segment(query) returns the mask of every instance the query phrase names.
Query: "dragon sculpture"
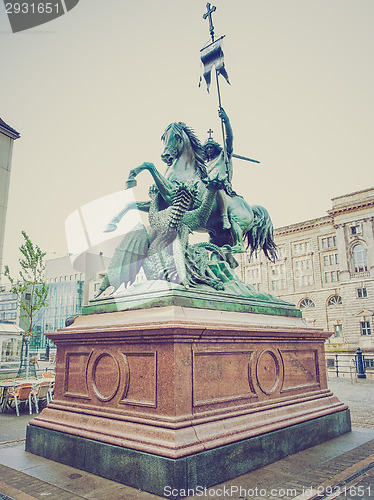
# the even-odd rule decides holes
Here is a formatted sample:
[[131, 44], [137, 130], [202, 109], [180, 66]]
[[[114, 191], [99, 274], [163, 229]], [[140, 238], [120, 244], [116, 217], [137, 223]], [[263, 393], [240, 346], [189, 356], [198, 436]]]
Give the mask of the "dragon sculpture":
[[182, 284], [185, 288], [199, 284], [205, 284], [216, 289], [224, 289], [222, 281], [214, 274], [209, 265], [211, 251], [221, 260], [230, 260], [229, 253], [211, 243], [189, 245], [189, 235], [205, 224], [211, 213], [217, 190], [222, 189], [225, 179], [218, 178], [206, 181], [206, 191], [202, 201], [198, 207], [193, 209], [198, 194], [196, 182], [189, 180], [184, 183], [176, 182], [170, 207], [162, 208], [162, 198], [156, 186], [150, 186], [149, 195], [151, 200], [149, 211], [149, 229], [139, 223], [134, 229], [126, 235], [117, 249], [96, 297], [98, 297], [111, 286], [115, 292], [123, 282], [125, 285], [133, 283], [142, 266], [147, 280], [164, 280]]

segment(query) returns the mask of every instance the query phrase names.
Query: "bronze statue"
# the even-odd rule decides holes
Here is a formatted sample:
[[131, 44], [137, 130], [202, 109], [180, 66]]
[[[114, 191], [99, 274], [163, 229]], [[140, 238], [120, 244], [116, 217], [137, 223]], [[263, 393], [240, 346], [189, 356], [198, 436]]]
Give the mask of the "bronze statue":
[[[122, 283], [131, 284], [135, 279], [137, 273], [142, 266], [148, 279], [162, 279], [182, 283], [185, 287], [198, 284], [208, 284], [219, 290], [223, 284], [213, 277], [209, 265], [209, 252], [213, 253], [216, 259], [226, 262], [231, 267], [235, 267], [236, 262], [232, 255], [236, 252], [244, 252], [246, 248], [244, 242], [251, 248], [251, 253], [261, 249], [270, 260], [274, 260], [276, 256], [276, 248], [273, 238], [273, 228], [271, 220], [266, 210], [259, 206], [250, 207], [246, 201], [232, 190], [230, 179], [232, 175], [232, 163], [226, 161], [223, 154], [206, 153], [193, 131], [182, 122], [169, 124], [162, 136], [165, 146], [161, 158], [167, 165], [166, 173], [162, 176], [153, 163], [144, 163], [130, 172], [126, 186], [134, 186], [136, 176], [144, 170], [148, 170], [152, 176], [155, 183], [150, 192], [150, 201], [130, 203], [108, 223], [106, 231], [113, 231], [123, 216], [130, 210], [136, 209], [149, 212], [149, 230], [141, 224], [127, 235], [117, 249], [102, 285], [99, 294], [111, 286], [118, 288]], [[188, 235], [196, 231], [208, 232], [210, 236], [209, 244], [190, 245]], [[228, 134], [228, 151], [231, 158], [232, 146], [232, 131], [226, 113], [220, 108], [220, 114], [225, 121]], [[232, 226], [228, 229], [223, 228], [223, 205]], [[171, 245], [173, 259], [169, 258], [165, 249]], [[204, 160], [206, 154], [208, 158], [208, 168], [213, 179], [209, 177], [207, 167]]]
[[[169, 124], [162, 136], [165, 146], [161, 158], [168, 166], [164, 176], [159, 172], [153, 163], [146, 162], [130, 171], [127, 183], [130, 187], [136, 185], [135, 177], [145, 170], [149, 171], [158, 189], [165, 208], [171, 204], [172, 196], [175, 186], [175, 182], [185, 182], [190, 179], [197, 183], [197, 194], [194, 204], [194, 209], [200, 204], [206, 188], [205, 181], [209, 178], [204, 160], [204, 153], [202, 145], [192, 130], [182, 122]], [[274, 260], [276, 256], [276, 249], [273, 238], [273, 226], [269, 215], [265, 208], [258, 206], [251, 206], [240, 196], [233, 192], [227, 198], [227, 210], [231, 224], [231, 230], [223, 230], [221, 212], [215, 199], [211, 214], [206, 224], [199, 228], [198, 231], [208, 232], [210, 236], [210, 241], [220, 247], [227, 245], [232, 253], [246, 251], [245, 241], [251, 249], [251, 253], [261, 249], [270, 260]], [[147, 212], [149, 211], [150, 201], [127, 204], [122, 211], [111, 220], [106, 229], [108, 231], [116, 230], [116, 225], [128, 211], [136, 209]], [[224, 188], [227, 193], [227, 181]]]
[[[276, 247], [273, 237], [273, 226], [268, 212], [261, 206], [251, 206], [240, 196], [233, 191], [231, 184], [232, 177], [233, 134], [229, 119], [221, 104], [219, 85], [219, 74], [229, 81], [225, 67], [221, 43], [223, 38], [215, 39], [211, 14], [216, 9], [207, 4], [208, 12], [202, 17], [209, 18], [211, 42], [201, 50], [201, 59], [204, 69], [203, 75], [209, 89], [213, 67], [216, 77], [219, 111], [222, 124], [223, 148], [210, 137], [203, 147], [191, 128], [182, 122], [171, 123], [165, 130], [161, 138], [164, 143], [164, 149], [161, 157], [168, 167], [163, 176], [153, 163], [146, 162], [130, 171], [126, 185], [127, 189], [136, 186], [136, 178], [144, 169], [150, 173], [155, 183], [150, 190], [150, 201], [128, 203], [107, 225], [106, 232], [114, 231], [118, 223], [128, 211], [136, 209], [149, 213], [149, 229], [140, 224], [126, 235], [116, 251], [100, 289], [99, 295], [111, 285], [115, 290], [124, 283], [128, 285], [134, 282], [137, 273], [142, 267], [148, 280], [165, 280], [182, 284], [187, 288], [191, 285], [208, 285], [219, 290], [223, 288], [228, 276], [233, 280], [237, 280], [229, 269], [238, 265], [232, 254], [251, 248], [251, 254], [261, 249], [270, 260], [274, 261], [276, 257]], [[196, 231], [207, 232], [210, 237], [209, 242], [197, 245], [189, 245], [189, 234]], [[245, 160], [256, 161], [241, 156]]]
[[226, 182], [223, 189], [216, 194], [218, 208], [221, 215], [224, 230], [227, 230], [231, 228], [231, 224], [228, 215], [228, 207], [227, 196], [231, 196], [235, 195], [232, 189], [231, 182], [233, 171], [232, 163], [233, 145], [233, 131], [228, 117], [222, 106], [219, 110], [219, 115], [225, 125], [226, 147], [224, 149], [210, 137], [204, 144], [204, 153], [207, 164], [207, 171], [210, 177], [214, 176], [218, 173], [222, 176], [226, 176]]

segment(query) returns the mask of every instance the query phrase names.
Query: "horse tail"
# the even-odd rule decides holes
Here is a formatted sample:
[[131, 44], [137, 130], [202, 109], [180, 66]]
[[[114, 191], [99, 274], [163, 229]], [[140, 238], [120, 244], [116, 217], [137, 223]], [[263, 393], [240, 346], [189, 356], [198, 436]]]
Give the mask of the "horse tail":
[[247, 241], [247, 248], [251, 247], [250, 257], [260, 249], [262, 249], [265, 255], [270, 261], [275, 262], [277, 255], [277, 247], [274, 240], [273, 233], [273, 225], [268, 212], [264, 207], [256, 205], [257, 206], [251, 206], [254, 216], [253, 224], [248, 232], [246, 233], [245, 238]]

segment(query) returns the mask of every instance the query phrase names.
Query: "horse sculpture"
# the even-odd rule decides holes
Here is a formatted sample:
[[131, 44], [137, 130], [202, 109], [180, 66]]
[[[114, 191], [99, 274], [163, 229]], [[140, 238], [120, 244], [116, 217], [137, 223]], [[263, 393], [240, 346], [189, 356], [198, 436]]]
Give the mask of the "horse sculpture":
[[[146, 162], [130, 171], [126, 187], [132, 187], [136, 185], [136, 178], [139, 173], [145, 170], [149, 171], [159, 191], [160, 203], [165, 208], [171, 205], [176, 182], [183, 183], [189, 180], [197, 184], [197, 192], [192, 209], [200, 205], [206, 190], [206, 183], [208, 176], [205, 165], [202, 145], [192, 130], [182, 122], [170, 123], [161, 138], [165, 146], [161, 157], [167, 166], [166, 174], [162, 176], [153, 163]], [[224, 246], [233, 253], [243, 252], [250, 246], [251, 255], [261, 249], [269, 260], [274, 261], [276, 257], [276, 247], [273, 237], [273, 226], [269, 215], [265, 208], [258, 206], [250, 206], [241, 196], [234, 194], [228, 200], [228, 212], [232, 226], [230, 230], [224, 230], [216, 202], [214, 202], [209, 218], [197, 231], [208, 232], [210, 236], [210, 242], [220, 247]], [[107, 226], [106, 231], [114, 231], [118, 223], [129, 210], [149, 211], [150, 201], [146, 202], [135, 202], [127, 204], [122, 211], [115, 216]]]

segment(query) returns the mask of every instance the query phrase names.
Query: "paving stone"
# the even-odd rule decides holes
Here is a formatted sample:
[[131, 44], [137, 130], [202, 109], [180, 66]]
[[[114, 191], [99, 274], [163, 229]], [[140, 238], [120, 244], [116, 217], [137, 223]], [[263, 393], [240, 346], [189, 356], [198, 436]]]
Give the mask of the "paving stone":
[[[296, 496], [272, 494], [272, 488], [278, 492], [293, 490], [299, 495], [312, 486], [316, 487], [354, 466], [361, 461], [374, 454], [374, 380], [362, 380], [352, 385], [348, 379], [329, 379], [329, 387], [342, 401], [350, 406], [353, 421], [360, 422], [361, 427], [354, 428], [352, 432], [269, 465], [209, 489], [242, 486], [245, 490], [266, 489], [267, 496], [234, 494], [228, 498], [232, 500], [291, 500]], [[16, 417], [14, 413], [0, 414], [0, 473], [0, 481], [38, 500], [77, 500], [81, 498], [92, 500], [155, 500], [160, 497], [59, 464], [25, 452], [24, 445], [25, 432], [27, 423], [32, 417], [27, 414]], [[374, 497], [374, 471], [370, 471], [355, 480], [355, 485], [364, 487], [365, 496], [358, 496], [358, 490], [351, 489], [354, 494], [338, 497], [369, 500]], [[207, 496], [201, 498], [226, 498], [221, 495]], [[72, 478], [75, 474], [79, 474], [76, 479]], [[194, 500], [200, 497], [188, 497]]]

